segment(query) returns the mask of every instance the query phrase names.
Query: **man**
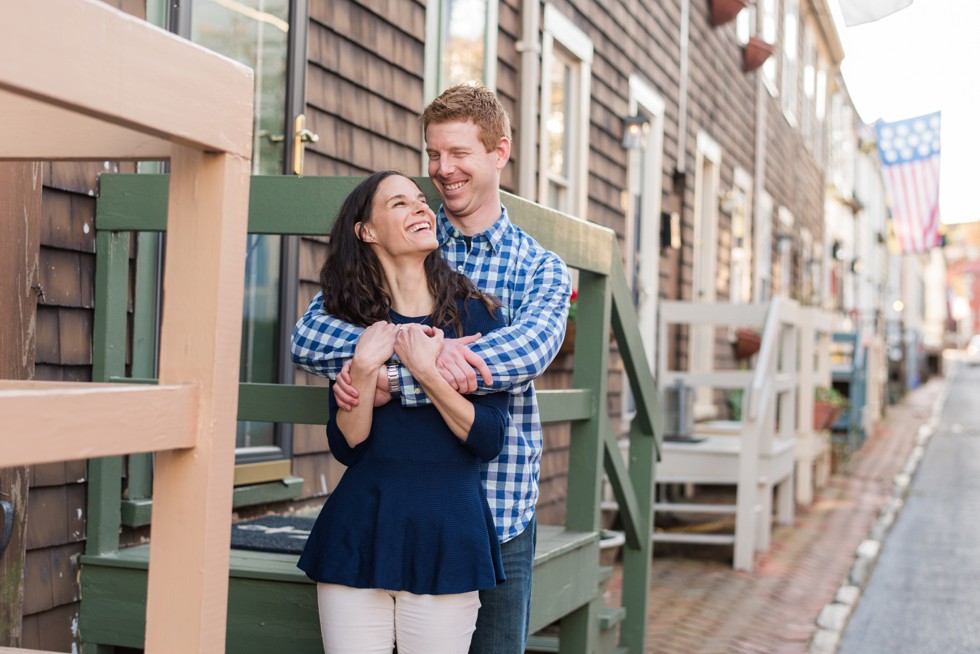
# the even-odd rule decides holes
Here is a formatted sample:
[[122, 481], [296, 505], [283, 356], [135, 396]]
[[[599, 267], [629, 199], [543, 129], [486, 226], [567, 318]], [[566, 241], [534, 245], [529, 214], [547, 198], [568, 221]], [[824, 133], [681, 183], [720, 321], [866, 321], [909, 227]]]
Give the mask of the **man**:
[[[500, 205], [500, 175], [511, 154], [510, 119], [494, 93], [482, 87], [462, 85], [447, 89], [426, 108], [421, 117], [429, 162], [428, 172], [443, 202], [437, 217], [436, 233], [444, 256], [451, 266], [470, 277], [480, 289], [501, 299], [506, 326], [475, 341], [449, 339], [439, 362], [444, 377], [462, 393], [498, 390], [510, 391], [510, 418], [503, 451], [482, 472], [501, 547], [507, 582], [480, 594], [481, 607], [470, 652], [494, 654], [523, 653], [528, 630], [535, 537], [534, 509], [538, 494], [542, 433], [532, 381], [541, 375], [556, 354], [564, 334], [571, 280], [563, 262], [510, 222], [506, 209]], [[292, 345], [293, 361], [309, 371], [336, 379], [333, 389], [341, 407], [348, 407], [359, 400], [341, 368], [351, 358], [360, 330], [324, 314], [319, 293], [294, 329]], [[398, 394], [406, 406], [426, 402], [424, 395], [404, 369], [393, 362], [380, 370], [376, 403]], [[480, 370], [483, 384], [479, 386], [474, 367]]]

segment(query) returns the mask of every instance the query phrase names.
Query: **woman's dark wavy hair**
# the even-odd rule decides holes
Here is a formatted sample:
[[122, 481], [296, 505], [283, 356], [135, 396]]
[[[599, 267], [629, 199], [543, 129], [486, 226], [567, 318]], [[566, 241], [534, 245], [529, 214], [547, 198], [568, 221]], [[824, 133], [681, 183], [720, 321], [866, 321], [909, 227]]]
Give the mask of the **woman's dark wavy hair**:
[[[370, 223], [372, 203], [382, 181], [388, 177], [403, 174], [392, 170], [378, 171], [364, 179], [345, 199], [335, 222], [328, 245], [326, 259], [321, 269], [319, 277], [325, 312], [352, 324], [366, 327], [378, 321], [388, 321], [392, 300], [385, 286], [385, 276], [379, 260], [370, 245], [358, 238], [356, 223]], [[480, 300], [492, 315], [500, 305], [499, 301], [477, 289], [469, 278], [451, 269], [437, 248], [425, 258], [424, 265], [429, 290], [435, 301], [431, 324], [454, 330], [457, 336], [462, 335], [462, 324], [457, 300], [473, 298]]]

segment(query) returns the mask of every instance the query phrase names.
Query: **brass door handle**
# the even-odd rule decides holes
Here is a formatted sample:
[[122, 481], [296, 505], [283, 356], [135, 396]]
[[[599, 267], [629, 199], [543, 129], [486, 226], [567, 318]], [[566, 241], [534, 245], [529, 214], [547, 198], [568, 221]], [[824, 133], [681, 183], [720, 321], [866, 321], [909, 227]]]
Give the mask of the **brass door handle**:
[[303, 176], [303, 167], [306, 143], [318, 143], [320, 136], [305, 127], [305, 114], [298, 114], [294, 120], [293, 161], [293, 173], [299, 176]]

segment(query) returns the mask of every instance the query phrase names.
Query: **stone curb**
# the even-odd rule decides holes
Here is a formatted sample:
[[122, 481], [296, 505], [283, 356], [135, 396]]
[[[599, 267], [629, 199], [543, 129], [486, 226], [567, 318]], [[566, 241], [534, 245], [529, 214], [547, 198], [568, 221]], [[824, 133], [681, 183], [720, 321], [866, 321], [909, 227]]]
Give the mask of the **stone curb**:
[[891, 496], [882, 508], [866, 539], [857, 547], [854, 561], [845, 579], [835, 595], [835, 599], [821, 610], [816, 620], [817, 630], [809, 642], [807, 654], [836, 654], [844, 631], [879, 556], [884, 539], [904, 505], [904, 499], [929, 441], [940, 424], [942, 411], [947, 395], [947, 388], [945, 383], [933, 405], [930, 419], [918, 428], [913, 449], [904, 466], [893, 479]]

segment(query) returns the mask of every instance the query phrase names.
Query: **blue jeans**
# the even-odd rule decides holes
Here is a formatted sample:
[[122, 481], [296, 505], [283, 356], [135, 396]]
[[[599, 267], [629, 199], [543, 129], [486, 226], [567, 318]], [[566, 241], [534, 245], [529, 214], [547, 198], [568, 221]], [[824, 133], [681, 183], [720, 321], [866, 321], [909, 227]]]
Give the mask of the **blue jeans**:
[[531, 587], [536, 538], [536, 519], [532, 519], [523, 532], [515, 538], [501, 545], [501, 552], [506, 581], [492, 589], [481, 591], [479, 597], [481, 604], [477, 619], [476, 629], [471, 642], [469, 654], [523, 654], [527, 638], [531, 604]]

